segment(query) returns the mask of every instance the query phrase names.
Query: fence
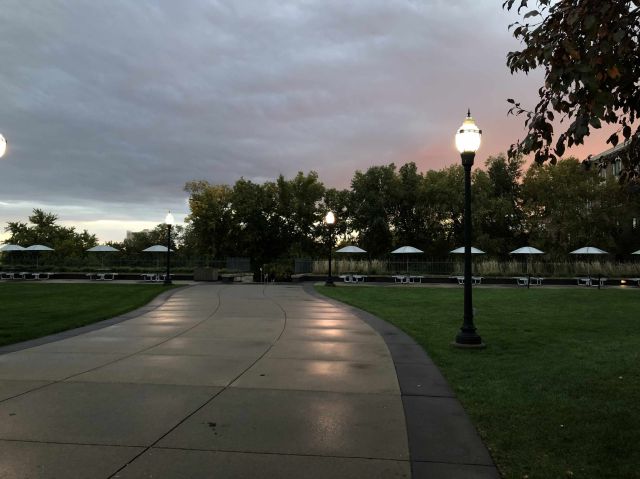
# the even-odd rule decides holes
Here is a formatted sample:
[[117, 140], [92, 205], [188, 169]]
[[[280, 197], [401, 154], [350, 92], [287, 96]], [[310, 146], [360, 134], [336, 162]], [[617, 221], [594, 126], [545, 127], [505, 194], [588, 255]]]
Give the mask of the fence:
[[[549, 262], [536, 260], [531, 262], [520, 260], [501, 261], [497, 260], [473, 258], [472, 267], [474, 274], [489, 276], [515, 276], [529, 273], [549, 277], [571, 277], [589, 274], [594, 275], [600, 274], [612, 277], [640, 277], [640, 261], [606, 261], [602, 260], [582, 261]], [[355, 273], [373, 275], [387, 275], [404, 273], [437, 276], [460, 275], [464, 270], [464, 262], [462, 258], [451, 260], [406, 261], [390, 260], [360, 260], [338, 259], [332, 262], [332, 272], [337, 275], [345, 273]], [[315, 274], [328, 274], [328, 260], [314, 260], [311, 271]]]
[[[112, 270], [120, 272], [130, 272], [146, 270], [160, 271], [166, 267], [166, 253], [145, 253], [125, 255], [116, 253], [88, 254], [82, 257], [62, 257], [52, 254], [42, 254], [38, 256], [34, 254], [21, 252], [17, 254], [0, 254], [0, 265], [1, 269], [30, 271], [35, 269], [59, 272], [81, 272], [95, 270]], [[251, 265], [250, 258], [242, 257], [232, 257], [218, 260], [208, 256], [189, 256], [171, 253], [171, 269], [177, 272], [191, 272], [196, 268], [205, 267], [231, 271], [244, 272], [251, 271]]]

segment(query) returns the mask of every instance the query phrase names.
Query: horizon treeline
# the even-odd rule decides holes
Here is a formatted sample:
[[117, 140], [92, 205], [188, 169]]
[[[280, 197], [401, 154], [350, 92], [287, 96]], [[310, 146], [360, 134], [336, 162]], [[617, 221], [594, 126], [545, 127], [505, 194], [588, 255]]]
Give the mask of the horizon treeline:
[[[394, 163], [355, 172], [349, 189], [326, 188], [314, 171], [287, 179], [281, 175], [275, 181], [258, 184], [241, 177], [234, 185], [215, 184], [202, 180], [188, 182], [184, 190], [189, 193], [190, 216], [182, 238], [182, 248], [192, 253], [210, 255], [216, 257], [245, 256], [261, 262], [294, 257], [323, 257], [327, 255], [329, 231], [323, 220], [327, 211], [332, 210], [337, 218], [333, 229], [335, 246], [354, 244], [366, 249], [370, 258], [383, 257], [396, 247], [410, 245], [423, 250], [428, 257], [444, 257], [463, 242], [463, 167], [457, 164], [440, 170], [419, 171], [414, 162], [397, 167]], [[509, 159], [503, 154], [487, 158], [484, 169], [476, 168], [472, 173], [473, 245], [498, 258], [519, 247], [530, 244], [558, 258], [579, 247], [592, 245], [621, 256], [640, 248], [640, 193], [612, 179], [602, 179], [595, 168], [587, 168], [574, 157], [544, 165], [532, 164], [525, 172], [523, 159]]]

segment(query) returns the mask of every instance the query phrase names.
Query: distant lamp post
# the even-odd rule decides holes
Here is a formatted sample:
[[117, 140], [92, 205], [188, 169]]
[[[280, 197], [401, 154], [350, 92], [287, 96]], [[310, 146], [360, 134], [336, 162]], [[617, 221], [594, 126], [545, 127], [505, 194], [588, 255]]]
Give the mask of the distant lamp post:
[[475, 154], [480, 146], [482, 133], [471, 116], [469, 110], [466, 118], [455, 136], [456, 147], [460, 153], [465, 176], [464, 226], [464, 311], [463, 324], [455, 339], [454, 346], [464, 348], [481, 348], [486, 347], [476, 331], [473, 319], [472, 292], [471, 235], [472, 230], [471, 219], [471, 169], [474, 162]]
[[175, 222], [174, 218], [171, 212], [169, 211], [165, 218], [165, 223], [167, 226], [167, 245], [166, 268], [166, 274], [164, 282], [165, 285], [171, 285], [172, 283], [170, 272], [170, 262], [171, 240], [171, 229]]
[[5, 155], [7, 148], [7, 142], [3, 135], [1, 133], [0, 135], [0, 158], [1, 158]]
[[332, 276], [332, 259], [333, 237], [333, 227], [335, 223], [335, 216], [333, 212], [329, 211], [325, 217], [325, 222], [329, 230], [329, 235], [330, 239], [329, 244], [329, 262], [328, 275], [324, 286], [335, 286]]

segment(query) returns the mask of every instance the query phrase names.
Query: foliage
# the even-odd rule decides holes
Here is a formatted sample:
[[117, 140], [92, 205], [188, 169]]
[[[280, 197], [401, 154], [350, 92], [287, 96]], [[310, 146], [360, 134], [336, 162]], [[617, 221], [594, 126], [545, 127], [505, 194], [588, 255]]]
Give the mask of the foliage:
[[624, 190], [612, 180], [602, 181], [596, 172], [584, 169], [576, 159], [568, 159], [553, 165], [534, 165], [528, 170], [523, 183], [523, 209], [526, 220], [525, 227], [529, 235], [530, 241], [541, 249], [559, 255], [586, 245], [597, 245], [602, 249], [615, 251], [618, 238], [621, 234], [623, 225], [632, 221], [622, 221], [630, 214], [639, 213], [623, 196]]
[[[639, 14], [640, 4], [637, 0], [617, 0], [613, 1], [591, 0], [506, 0], [502, 7], [512, 11], [517, 4], [517, 12], [522, 15], [522, 20], [512, 24], [513, 34], [523, 45], [523, 50], [508, 53], [507, 64], [511, 71], [527, 73], [539, 67], [544, 68], [544, 83], [538, 91], [539, 100], [533, 111], [527, 111], [513, 99], [508, 100], [513, 106], [509, 112], [525, 115], [528, 132], [522, 143], [512, 146], [511, 153], [526, 154], [534, 152], [536, 161], [541, 163], [549, 159], [554, 162], [564, 153], [565, 147], [583, 143], [584, 137], [589, 135], [591, 129], [600, 129], [603, 123], [616, 124], [619, 128], [607, 141], [615, 146], [618, 142], [620, 132], [627, 141], [633, 137], [632, 151], [636, 149], [639, 143], [637, 121], [640, 111], [640, 92], [637, 87], [640, 76]], [[635, 174], [630, 167], [639, 164], [639, 158], [636, 154], [627, 165], [627, 173]], [[562, 129], [559, 135], [554, 135], [554, 126], [566, 121], [569, 125]]]
[[55, 250], [52, 254], [59, 257], [78, 256], [84, 255], [86, 250], [97, 244], [96, 236], [88, 233], [85, 229], [82, 233], [77, 233], [74, 227], [67, 227], [57, 224], [58, 216], [52, 213], [45, 212], [40, 209], [34, 209], [32, 215], [27, 218], [29, 223], [17, 222], [9, 222], [4, 230], [10, 234], [7, 243], [29, 246], [39, 244], [50, 247]]

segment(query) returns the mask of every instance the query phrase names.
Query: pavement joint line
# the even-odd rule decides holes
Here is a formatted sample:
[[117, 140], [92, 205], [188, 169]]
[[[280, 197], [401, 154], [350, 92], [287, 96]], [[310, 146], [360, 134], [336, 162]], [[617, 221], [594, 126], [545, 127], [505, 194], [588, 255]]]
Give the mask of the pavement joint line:
[[277, 388], [265, 388], [247, 387], [229, 386], [228, 389], [258, 391], [256, 392], [267, 391], [279, 392], [288, 391], [299, 393], [310, 393], [314, 394], [318, 393], [332, 395], [366, 396], [396, 397], [400, 396], [399, 394], [375, 392], [363, 392], [345, 391], [325, 390], [295, 389], [289, 388], [285, 389]]
[[263, 451], [253, 451], [229, 449], [207, 449], [197, 448], [171, 447], [163, 446], [161, 447], [153, 447], [150, 449], [159, 450], [195, 451], [200, 452], [215, 452], [232, 453], [252, 455], [292, 456], [297, 457], [317, 457], [335, 459], [354, 459], [369, 460], [384, 461], [409, 463], [410, 459], [398, 459], [378, 457], [360, 456], [338, 456], [334, 455], [312, 454], [290, 453]]
[[63, 445], [87, 446], [108, 447], [133, 448], [137, 449], [144, 448], [144, 445], [111, 444], [103, 443], [91, 443], [75, 442], [53, 441], [44, 441], [36, 440], [22, 439], [0, 438], [0, 442], [27, 443], [40, 444]]
[[[266, 296], [265, 292], [266, 286], [262, 290], [264, 298], [272, 301], [281, 309], [284, 317], [284, 324], [279, 336], [270, 345], [268, 349], [253, 362], [228, 383], [202, 404], [180, 420], [172, 427], [158, 438], [152, 443], [109, 476], [107, 479], [111, 479], [151, 449], [163, 439], [202, 409], [213, 401], [217, 397], [232, 386], [237, 380], [254, 366], [267, 354], [280, 339], [286, 328], [287, 322], [287, 318], [286, 311], [272, 298]], [[215, 312], [206, 319], [183, 332], [181, 334], [194, 328], [199, 324], [213, 317], [220, 308], [222, 302], [221, 295], [221, 291], [227, 289], [229, 286], [221, 288], [217, 291], [218, 305]]]

